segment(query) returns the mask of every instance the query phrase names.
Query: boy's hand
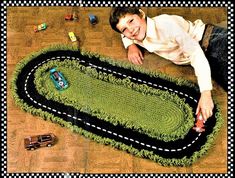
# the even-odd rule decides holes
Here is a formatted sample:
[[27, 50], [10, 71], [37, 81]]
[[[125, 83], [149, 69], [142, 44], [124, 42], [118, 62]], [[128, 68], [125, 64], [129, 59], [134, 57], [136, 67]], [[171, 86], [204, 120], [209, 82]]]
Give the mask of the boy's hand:
[[201, 94], [201, 97], [200, 97], [198, 105], [196, 111], [196, 115], [200, 111], [202, 115], [204, 120], [206, 120], [210, 117], [212, 116], [213, 112], [214, 105], [211, 95], [211, 91], [209, 90], [205, 91], [204, 90]]
[[140, 65], [144, 62], [142, 62], [143, 58], [144, 60], [143, 55], [141, 51], [135, 44], [130, 44], [132, 45], [128, 46], [128, 55], [127, 53], [128, 57], [128, 60], [133, 63], [139, 65]]

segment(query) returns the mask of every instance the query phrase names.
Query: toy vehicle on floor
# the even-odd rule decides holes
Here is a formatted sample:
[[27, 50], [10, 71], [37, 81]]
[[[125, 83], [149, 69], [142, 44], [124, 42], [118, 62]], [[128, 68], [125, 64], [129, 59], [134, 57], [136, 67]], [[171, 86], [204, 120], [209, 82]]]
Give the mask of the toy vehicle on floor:
[[51, 70], [50, 68], [50, 77], [52, 80], [56, 88], [56, 89], [60, 90], [64, 90], [64, 89], [68, 88], [68, 83], [67, 81], [61, 72], [57, 71], [56, 68], [52, 68]]
[[69, 32], [68, 34], [71, 41], [73, 42], [77, 41], [77, 39], [74, 33], [75, 32]]
[[47, 28], [47, 24], [45, 23], [43, 23], [37, 26], [34, 26], [34, 32], [39, 32], [37, 31], [45, 30]]
[[65, 15], [65, 20], [78, 20], [78, 16], [76, 12], [73, 12], [73, 14], [69, 14]]
[[24, 143], [25, 149], [30, 150], [34, 150], [40, 147], [45, 147], [45, 146], [49, 147], [55, 144], [56, 140], [56, 136], [52, 133], [49, 133], [41, 135], [29, 136], [24, 138]]
[[195, 131], [200, 133], [201, 132], [205, 132], [205, 130], [204, 126], [205, 120], [203, 118], [201, 113], [199, 112], [197, 115], [195, 126], [193, 128]]
[[96, 16], [92, 14], [89, 15], [89, 20], [92, 25], [94, 25], [98, 23], [98, 20]]
[[73, 20], [73, 15], [71, 14], [67, 14], [69, 15], [65, 15], [65, 20]]

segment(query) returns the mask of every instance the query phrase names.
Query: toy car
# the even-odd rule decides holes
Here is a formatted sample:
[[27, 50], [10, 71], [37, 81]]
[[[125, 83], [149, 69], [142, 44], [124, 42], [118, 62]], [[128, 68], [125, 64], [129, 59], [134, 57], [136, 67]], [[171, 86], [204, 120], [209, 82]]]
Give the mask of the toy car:
[[73, 42], [77, 41], [77, 39], [74, 33], [75, 32], [69, 32], [68, 34], [70, 38], [71, 41]]
[[65, 20], [73, 20], [73, 15], [71, 14], [67, 14], [69, 15], [65, 15]]
[[192, 128], [195, 130], [195, 131], [201, 133], [199, 132], [204, 132], [205, 130], [204, 126], [205, 120], [203, 118], [201, 113], [199, 112], [197, 115], [195, 126], [195, 127]]
[[98, 20], [96, 16], [92, 14], [89, 15], [89, 20], [92, 25], [94, 25], [98, 23]]
[[64, 77], [62, 73], [57, 71], [56, 68], [52, 68], [51, 70], [50, 68], [50, 77], [52, 80], [55, 86], [58, 90], [63, 90], [67, 88], [68, 87], [68, 83]]
[[39, 32], [37, 31], [45, 30], [47, 28], [47, 24], [45, 23], [43, 23], [37, 26], [34, 26], [34, 32]]
[[56, 140], [56, 136], [52, 133], [49, 133], [41, 135], [29, 136], [24, 138], [24, 143], [25, 149], [29, 150], [33, 150], [38, 148], [41, 147], [45, 146], [49, 147], [55, 144]]
[[69, 14], [65, 15], [65, 20], [78, 20], [78, 16], [76, 12], [73, 12], [73, 14]]

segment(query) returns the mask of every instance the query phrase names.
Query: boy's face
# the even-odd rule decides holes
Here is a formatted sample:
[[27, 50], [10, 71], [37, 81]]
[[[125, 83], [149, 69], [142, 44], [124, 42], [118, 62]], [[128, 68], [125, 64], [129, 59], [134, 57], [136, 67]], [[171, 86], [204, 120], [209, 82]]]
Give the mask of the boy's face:
[[145, 38], [146, 34], [146, 22], [145, 17], [141, 17], [136, 14], [126, 14], [126, 15], [120, 18], [118, 23], [116, 27], [124, 36], [130, 39], [135, 40], [141, 41]]

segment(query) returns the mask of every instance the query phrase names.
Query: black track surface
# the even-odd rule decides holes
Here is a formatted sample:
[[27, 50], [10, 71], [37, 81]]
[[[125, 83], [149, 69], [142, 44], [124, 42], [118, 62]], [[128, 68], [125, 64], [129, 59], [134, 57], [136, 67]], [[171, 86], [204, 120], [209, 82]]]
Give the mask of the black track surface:
[[[54, 109], [64, 112], [82, 119], [82, 121], [76, 120], [63, 114], [59, 114], [48, 109], [40, 106], [32, 101], [27, 95], [25, 91], [25, 81], [30, 71], [41, 62], [54, 57], [63, 56], [68, 56], [78, 58], [87, 62], [82, 65], [87, 66], [91, 64], [109, 69], [140, 79], [172, 88], [187, 94], [198, 99], [199, 95], [199, 92], [192, 88], [185, 86], [179, 86], [172, 82], [167, 81], [160, 78], [152, 77], [142, 73], [111, 65], [109, 63], [100, 61], [99, 59], [94, 57], [90, 58], [86, 56], [82, 56], [79, 51], [59, 51], [48, 52], [40, 55], [26, 64], [18, 76], [17, 83], [17, 92], [20, 98], [24, 100], [29, 106], [33, 106], [35, 108], [40, 108], [44, 111], [48, 112], [69, 122], [85, 130], [93, 133], [102, 137], [106, 137], [133, 147], [139, 150], [148, 150], [164, 158], [175, 158], [179, 159], [186, 156], [187, 158], [191, 157], [193, 153], [200, 150], [207, 140], [207, 135], [211, 134], [216, 121], [214, 114], [206, 123], [206, 131], [199, 135], [198, 133], [191, 129], [184, 139], [180, 139], [175, 141], [166, 142], [152, 138], [146, 135], [133, 130], [125, 128], [120, 125], [116, 126], [80, 111], [73, 108], [51, 100], [47, 100], [44, 96], [40, 95], [35, 88], [33, 80], [34, 80], [34, 73], [37, 68], [35, 69], [27, 80], [27, 90], [30, 97], [43, 105], [49, 106]], [[113, 132], [140, 142], [138, 143], [122, 138], [101, 130], [94, 127], [90, 127], [83, 122], [87, 122], [95, 125], [101, 128], [104, 128]], [[185, 97], [185, 102], [189, 104], [193, 109], [195, 111], [197, 103], [191, 99]], [[185, 149], [178, 151], [168, 151], [172, 149], [176, 150], [180, 148], [184, 145], [189, 145], [191, 142], [192, 144]], [[145, 145], [149, 145], [162, 148], [163, 149], [154, 149]], [[198, 137], [198, 138], [193, 144], [191, 141]], [[216, 106], [213, 113], [217, 112]], [[120, 74], [115, 77], [121, 78]], [[185, 96], [179, 95], [181, 99]], [[61, 61], [65, 59], [60, 58]], [[131, 81], [137, 83], [139, 82], [133, 81]]]

